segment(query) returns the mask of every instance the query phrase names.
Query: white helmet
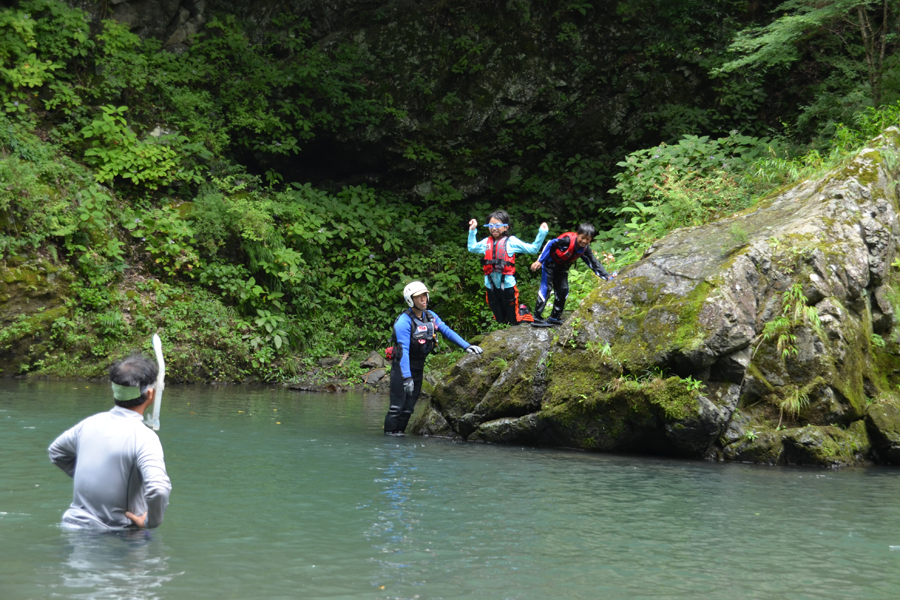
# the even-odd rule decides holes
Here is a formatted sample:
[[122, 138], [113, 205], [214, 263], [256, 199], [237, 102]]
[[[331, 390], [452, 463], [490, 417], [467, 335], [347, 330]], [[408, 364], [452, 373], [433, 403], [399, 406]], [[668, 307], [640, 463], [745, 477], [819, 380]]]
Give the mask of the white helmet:
[[421, 281], [414, 281], [404, 286], [403, 295], [409, 307], [414, 307], [413, 296], [419, 295], [423, 293], [427, 294], [429, 293], [427, 288]]

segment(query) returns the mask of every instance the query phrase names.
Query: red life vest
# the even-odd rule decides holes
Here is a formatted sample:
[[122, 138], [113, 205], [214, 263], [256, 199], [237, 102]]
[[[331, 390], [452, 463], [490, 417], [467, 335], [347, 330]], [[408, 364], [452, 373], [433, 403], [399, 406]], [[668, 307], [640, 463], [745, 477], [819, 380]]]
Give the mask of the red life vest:
[[487, 247], [484, 260], [482, 258], [483, 271], [486, 276], [502, 269], [502, 275], [511, 275], [515, 274], [515, 255], [510, 256], [507, 252], [506, 248], [508, 236], [504, 236], [499, 239], [488, 238], [487, 243]]
[[[576, 244], [577, 236], [577, 232], [569, 232], [558, 236], [557, 240], [563, 241], [563, 243], [557, 242], [552, 249], [550, 254], [555, 263], [564, 265], [574, 263], [583, 253], [584, 249], [578, 248]], [[568, 240], [567, 248], [564, 240]], [[566, 248], [564, 251], [561, 246]]]

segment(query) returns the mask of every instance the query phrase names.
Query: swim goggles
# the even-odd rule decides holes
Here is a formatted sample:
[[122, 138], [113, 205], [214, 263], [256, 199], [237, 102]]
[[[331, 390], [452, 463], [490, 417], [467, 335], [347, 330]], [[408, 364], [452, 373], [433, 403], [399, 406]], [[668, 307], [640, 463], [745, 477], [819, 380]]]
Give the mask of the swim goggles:
[[482, 226], [492, 229], [497, 228], [506, 227], [509, 225], [507, 224], [495, 224], [489, 223]]

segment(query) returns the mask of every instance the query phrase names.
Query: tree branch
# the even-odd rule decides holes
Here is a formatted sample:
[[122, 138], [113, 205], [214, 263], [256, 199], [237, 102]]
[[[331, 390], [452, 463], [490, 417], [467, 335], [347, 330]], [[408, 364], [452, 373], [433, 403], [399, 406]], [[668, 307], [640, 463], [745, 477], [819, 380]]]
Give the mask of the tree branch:
[[865, 51], [868, 70], [868, 77], [871, 90], [873, 103], [877, 106], [880, 102], [879, 93], [874, 62], [874, 56], [875, 50], [871, 34], [871, 26], [869, 23], [867, 14], [862, 4], [857, 6], [860, 30], [863, 41], [863, 46]]

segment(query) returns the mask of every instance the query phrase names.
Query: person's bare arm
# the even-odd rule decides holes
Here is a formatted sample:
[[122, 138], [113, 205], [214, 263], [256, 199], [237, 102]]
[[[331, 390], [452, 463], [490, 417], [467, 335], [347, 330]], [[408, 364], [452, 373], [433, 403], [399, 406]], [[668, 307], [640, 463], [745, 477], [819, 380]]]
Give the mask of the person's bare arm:
[[141, 528], [144, 528], [146, 520], [147, 515], [146, 511], [142, 516], [137, 516], [127, 510], [124, 515], [131, 520], [134, 524]]

